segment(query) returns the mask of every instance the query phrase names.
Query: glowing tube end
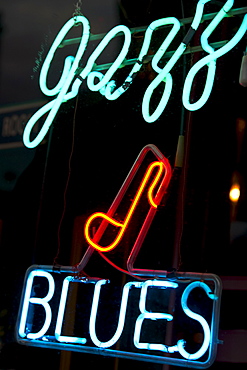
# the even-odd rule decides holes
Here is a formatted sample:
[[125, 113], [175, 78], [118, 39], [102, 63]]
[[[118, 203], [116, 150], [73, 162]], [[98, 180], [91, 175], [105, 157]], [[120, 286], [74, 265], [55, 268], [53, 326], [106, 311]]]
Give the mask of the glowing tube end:
[[242, 56], [242, 61], [240, 70], [239, 81], [240, 85], [244, 87], [247, 87], [247, 53], [246, 51], [243, 57]]

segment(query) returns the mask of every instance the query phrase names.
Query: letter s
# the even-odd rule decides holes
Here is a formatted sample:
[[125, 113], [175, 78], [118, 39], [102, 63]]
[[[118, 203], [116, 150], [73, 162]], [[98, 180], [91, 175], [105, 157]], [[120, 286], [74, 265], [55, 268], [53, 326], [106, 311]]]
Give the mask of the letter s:
[[181, 355], [185, 358], [191, 360], [195, 360], [203, 356], [207, 350], [210, 344], [211, 334], [209, 326], [207, 322], [201, 315], [197, 314], [191, 310], [189, 308], [187, 304], [188, 297], [192, 290], [196, 288], [201, 288], [205, 291], [209, 298], [214, 300], [218, 298], [217, 296], [212, 293], [210, 287], [202, 282], [198, 281], [190, 284], [184, 291], [182, 296], [181, 301], [182, 308], [186, 315], [194, 320], [198, 321], [201, 325], [203, 329], [204, 333], [204, 340], [202, 345], [200, 349], [196, 352], [192, 354], [188, 353], [185, 349], [185, 340], [179, 340], [177, 344], [178, 350]]

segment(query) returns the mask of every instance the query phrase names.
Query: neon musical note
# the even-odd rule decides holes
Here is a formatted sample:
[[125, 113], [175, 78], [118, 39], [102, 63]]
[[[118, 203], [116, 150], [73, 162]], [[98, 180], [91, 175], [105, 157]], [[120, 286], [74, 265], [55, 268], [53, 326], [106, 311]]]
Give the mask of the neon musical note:
[[[97, 212], [91, 215], [86, 222], [84, 231], [87, 242], [93, 247], [97, 250], [103, 252], [107, 252], [115, 248], [119, 243], [122, 238], [136, 207], [145, 188], [154, 170], [154, 168], [158, 167], [158, 170], [148, 189], [147, 197], [151, 208], [157, 208], [162, 198], [159, 191], [162, 184], [160, 186], [155, 196], [154, 195], [154, 190], [162, 176], [165, 170], [165, 177], [167, 174], [167, 169], [162, 161], [155, 161], [149, 165], [147, 170], [139, 187], [132, 203], [123, 222], [119, 222], [106, 214], [101, 212]], [[93, 240], [90, 236], [89, 230], [92, 223], [96, 218], [101, 218], [105, 221], [115, 226], [120, 228], [120, 229], [114, 241], [110, 244], [106, 246], [102, 246]]]

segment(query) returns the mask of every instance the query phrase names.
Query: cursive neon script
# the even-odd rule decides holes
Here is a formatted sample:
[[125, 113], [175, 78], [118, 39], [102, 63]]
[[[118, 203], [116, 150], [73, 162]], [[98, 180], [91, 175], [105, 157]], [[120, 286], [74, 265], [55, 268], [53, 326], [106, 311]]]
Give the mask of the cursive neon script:
[[[205, 4], [212, 0], [198, 0], [196, 12], [188, 32], [172, 56], [162, 69], [158, 64], [180, 29], [181, 25], [178, 19], [174, 17], [168, 17], [157, 20], [151, 23], [146, 30], [143, 43], [138, 57], [133, 67], [122, 85], [117, 88], [113, 75], [122, 64], [129, 50], [131, 42], [131, 32], [129, 28], [123, 25], [116, 26], [107, 33], [89, 57], [85, 66], [78, 75], [79, 64], [87, 47], [90, 35], [90, 23], [84, 16], [78, 16], [67, 21], [56, 37], [49, 51], [41, 69], [39, 82], [41, 91], [47, 96], [55, 98], [41, 108], [30, 118], [23, 132], [23, 140], [25, 147], [34, 148], [43, 140], [56, 116], [61, 104], [77, 96], [81, 83], [87, 79], [87, 86], [92, 91], [98, 91], [109, 100], [114, 100], [118, 98], [131, 86], [134, 77], [141, 67], [143, 62], [143, 58], [147, 55], [154, 31], [163, 26], [172, 26], [170, 31], [152, 59], [151, 65], [157, 75], [150, 84], [144, 94], [142, 105], [142, 114], [145, 122], [154, 122], [161, 116], [169, 100], [172, 91], [173, 81], [171, 71], [175, 64], [182, 55], [198, 27], [202, 19]], [[202, 33], [201, 38], [201, 45], [204, 51], [208, 54], [200, 60], [190, 69], [184, 83], [182, 99], [185, 108], [192, 111], [200, 109], [207, 101], [212, 90], [216, 72], [216, 62], [219, 57], [227, 53], [239, 42], [246, 32], [247, 28], [247, 15], [245, 15], [239, 28], [231, 40], [215, 51], [208, 41], [209, 37], [234, 4], [234, 0], [228, 0]], [[59, 81], [55, 87], [50, 90], [47, 86], [47, 77], [54, 55], [64, 38], [73, 27], [82, 24], [82, 36], [75, 56], [66, 56], [64, 63], [64, 67]], [[120, 33], [124, 38], [122, 48], [117, 57], [105, 74], [93, 70], [96, 60], [114, 37]], [[206, 65], [208, 72], [204, 89], [202, 95], [197, 102], [190, 103], [190, 94], [195, 76]], [[160, 84], [164, 84], [164, 89], [160, 100], [154, 111], [150, 114], [150, 101], [155, 90]], [[45, 121], [35, 138], [31, 140], [31, 133], [36, 122], [47, 113]]]

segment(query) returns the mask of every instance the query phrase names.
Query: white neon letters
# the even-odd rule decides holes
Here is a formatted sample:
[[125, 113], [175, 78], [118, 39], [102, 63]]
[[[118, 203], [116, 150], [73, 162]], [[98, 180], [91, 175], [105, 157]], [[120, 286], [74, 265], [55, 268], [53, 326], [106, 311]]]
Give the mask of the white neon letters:
[[122, 299], [120, 309], [118, 324], [117, 329], [114, 335], [110, 340], [106, 342], [102, 342], [97, 338], [95, 326], [96, 324], [96, 319], [99, 301], [101, 286], [108, 282], [105, 280], [100, 280], [95, 287], [95, 293], [93, 299], [91, 314], [90, 319], [89, 328], [90, 336], [94, 344], [98, 347], [103, 348], [107, 348], [113, 346], [117, 342], [120, 337], [122, 333], [125, 321], [126, 312], [129, 293], [131, 286], [140, 287], [141, 283], [135, 282], [131, 282], [126, 284], [123, 289]]
[[[84, 338], [75, 337], [69, 336], [65, 336], [61, 335], [62, 326], [64, 318], [64, 314], [66, 305], [69, 286], [70, 282], [78, 282], [78, 280], [75, 280], [73, 277], [69, 276], [64, 279], [62, 289], [60, 302], [58, 312], [56, 326], [55, 331], [55, 335], [56, 339], [60, 342], [71, 343], [75, 343], [84, 344], [88, 341]], [[83, 284], [83, 280], [79, 280], [80, 284], [82, 282]]]
[[[175, 320], [173, 314], [165, 312], [152, 312], [151, 289], [157, 298], [161, 289], [171, 290], [175, 290], [179, 287], [177, 283], [165, 280], [132, 281], [125, 284], [122, 290], [122, 295], [118, 318], [118, 321], [114, 335], [106, 341], [102, 341], [97, 335], [96, 330], [99, 324], [98, 312], [101, 310], [102, 298], [102, 289], [107, 289], [107, 286], [110, 282], [104, 279], [81, 279], [71, 276], [66, 276], [63, 281], [58, 309], [54, 307], [55, 280], [51, 273], [39, 269], [31, 271], [27, 279], [19, 321], [18, 334], [20, 338], [33, 341], [36, 340], [44, 342], [49, 342], [49, 338], [53, 338], [52, 342], [56, 341], [65, 346], [70, 345], [82, 346], [87, 345], [91, 341], [95, 347], [103, 349], [112, 348], [122, 336], [125, 325], [128, 305], [133, 301], [133, 297], [130, 293], [131, 289], [135, 289], [134, 295], [139, 301], [139, 314], [133, 317], [132, 342], [135, 348], [139, 350], [144, 350], [174, 354], [188, 360], [194, 361], [199, 359], [208, 351], [210, 344], [213, 341], [210, 326], [206, 319], [199, 314], [192, 311], [188, 306], [188, 299], [192, 291], [197, 288], [202, 289], [210, 299], [216, 300], [218, 297], [212, 293], [208, 285], [200, 281], [190, 282], [183, 291], [181, 299], [181, 311], [185, 315], [184, 319], [189, 318], [198, 322], [202, 328], [204, 338], [200, 348], [195, 353], [189, 353], [186, 348], [186, 344], [185, 340], [181, 339], [169, 346], [164, 343], [160, 343], [154, 340], [152, 330], [145, 330], [145, 323], [149, 323], [149, 328], [152, 321], [161, 321], [161, 328], [166, 332], [162, 322]], [[91, 307], [90, 316], [87, 322], [81, 329], [88, 338], [62, 334], [63, 328], [65, 312], [68, 301], [70, 284], [93, 284], [93, 298], [89, 299]], [[37, 297], [36, 284], [36, 278], [41, 279], [45, 287], [45, 292], [43, 297]], [[43, 312], [42, 319], [42, 323], [38, 322], [37, 329], [33, 328], [34, 319], [36, 312], [40, 312], [40, 308]], [[79, 314], [83, 316], [83, 311]], [[169, 290], [167, 297], [170, 295]], [[161, 293], [160, 297], [164, 297]], [[55, 326], [55, 330], [51, 328]]]
[[[152, 59], [152, 67], [157, 74], [156, 78], [151, 82], [144, 94], [142, 105], [142, 112], [144, 120], [148, 122], [154, 122], [159, 118], [168, 103], [172, 90], [172, 77], [170, 72], [186, 48], [188, 43], [199, 26], [202, 18], [205, 4], [212, 0], [199, 0], [197, 6], [195, 15], [191, 25], [191, 30], [164, 67], [160, 68], [158, 64], [169, 46], [180, 29], [180, 23], [175, 17], [169, 17], [157, 20], [151, 23], [146, 31], [142, 47], [136, 62], [122, 85], [117, 88], [115, 80], [110, 80], [123, 62], [129, 50], [131, 39], [131, 32], [126, 26], [120, 25], [115, 27], [106, 34], [89, 58], [79, 75], [78, 68], [88, 43], [90, 34], [90, 28], [89, 21], [83, 16], [78, 16], [69, 20], [61, 29], [54, 41], [43, 64], [40, 75], [40, 89], [47, 97], [56, 96], [57, 97], [41, 108], [31, 117], [24, 130], [23, 137], [24, 145], [29, 148], [34, 148], [43, 140], [56, 116], [61, 104], [75, 97], [78, 93], [81, 83], [87, 78], [88, 88], [93, 91], [98, 91], [111, 101], [118, 98], [131, 86], [134, 77], [141, 67], [143, 59], [148, 52], [154, 30], [165, 25], [173, 26]], [[247, 28], [247, 14], [243, 19], [242, 23], [233, 38], [222, 47], [215, 51], [208, 43], [208, 38], [233, 5], [234, 0], [228, 0], [219, 12], [206, 28], [201, 37], [201, 46], [209, 54], [197, 62], [189, 71], [183, 88], [182, 99], [184, 106], [191, 111], [199, 109], [207, 102], [212, 90], [216, 71], [216, 60], [229, 51], [239, 42], [246, 32]], [[75, 57], [69, 56], [65, 59], [63, 72], [59, 81], [55, 87], [47, 88], [47, 76], [56, 51], [64, 38], [74, 25], [82, 24], [83, 30], [81, 40]], [[96, 60], [110, 42], [118, 33], [123, 34], [124, 40], [121, 51], [105, 75], [98, 71], [93, 71]], [[195, 76], [205, 66], [209, 67], [204, 90], [201, 97], [197, 102], [190, 103], [190, 94]], [[150, 101], [155, 89], [164, 82], [164, 90], [161, 98], [156, 108], [150, 114]], [[31, 139], [32, 130], [37, 121], [48, 112], [48, 116], [35, 139]]]
[[139, 306], [141, 314], [138, 317], [136, 321], [134, 336], [134, 344], [137, 348], [141, 349], [156, 350], [172, 353], [178, 351], [177, 346], [167, 346], [163, 344], [149, 343], [144, 343], [140, 342], [141, 331], [144, 320], [156, 320], [160, 319], [169, 321], [173, 320], [173, 315], [166, 313], [150, 312], [146, 310], [146, 303], [148, 288], [151, 287], [156, 287], [160, 289], [171, 288], [177, 288], [178, 284], [172, 282], [164, 281], [155, 281], [149, 280], [142, 284], [140, 297]]
[[[28, 278], [27, 283], [25, 294], [23, 301], [23, 305], [20, 323], [19, 328], [19, 333], [20, 337], [26, 337], [29, 339], [36, 339], [42, 337], [47, 331], [50, 325], [52, 317], [52, 314], [50, 306], [48, 302], [50, 301], [53, 296], [55, 288], [54, 280], [51, 274], [45, 271], [39, 270], [35, 270], [30, 273]], [[28, 311], [30, 304], [34, 304], [43, 306], [45, 310], [45, 321], [42, 328], [36, 333], [28, 332], [28, 334], [26, 330], [26, 326]], [[32, 289], [33, 285], [33, 281], [36, 276], [46, 278], [49, 286], [47, 295], [42, 298], [31, 297]]]
[[187, 304], [188, 297], [192, 290], [199, 287], [204, 290], [209, 298], [214, 300], [219, 298], [213, 294], [210, 289], [205, 283], [201, 282], [193, 282], [187, 287], [183, 293], [181, 301], [182, 308], [186, 315], [194, 320], [198, 321], [201, 325], [203, 329], [204, 333], [204, 340], [201, 347], [198, 351], [193, 354], [188, 353], [185, 349], [185, 340], [178, 340], [178, 350], [181, 355], [186, 359], [195, 360], [203, 356], [207, 350], [209, 346], [211, 338], [211, 334], [209, 326], [207, 322], [201, 315], [197, 314], [191, 310], [189, 308]]

